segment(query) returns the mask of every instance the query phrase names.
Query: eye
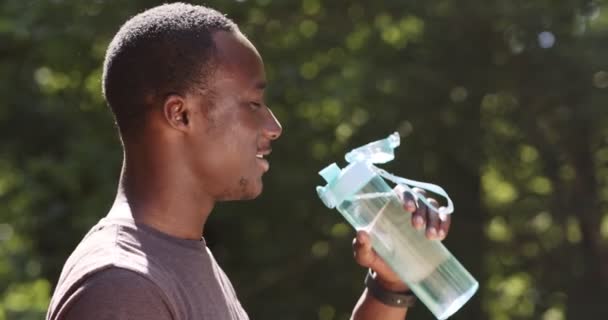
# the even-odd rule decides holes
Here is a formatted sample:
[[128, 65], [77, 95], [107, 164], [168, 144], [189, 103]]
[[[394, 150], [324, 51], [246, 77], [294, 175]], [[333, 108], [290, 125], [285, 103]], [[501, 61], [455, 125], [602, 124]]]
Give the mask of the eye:
[[256, 110], [261, 108], [262, 106], [262, 104], [257, 102], [250, 102], [250, 105], [253, 110]]

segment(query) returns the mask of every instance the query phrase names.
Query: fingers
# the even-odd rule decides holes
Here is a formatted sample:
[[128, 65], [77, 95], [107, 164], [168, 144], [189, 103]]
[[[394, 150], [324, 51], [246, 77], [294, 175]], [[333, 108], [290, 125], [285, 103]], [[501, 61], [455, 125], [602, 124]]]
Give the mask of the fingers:
[[425, 226], [427, 218], [426, 210], [426, 206], [423, 202], [418, 199], [418, 196], [426, 196], [426, 192], [423, 190], [418, 188], [414, 188], [410, 191], [405, 191], [403, 196], [404, 200], [404, 206], [405, 210], [412, 213], [412, 223], [413, 227], [417, 229], [421, 229]]
[[424, 194], [424, 190], [416, 188], [411, 190], [406, 188], [401, 185], [397, 185], [395, 189], [400, 200], [403, 204], [405, 210], [411, 213], [415, 212], [417, 208], [416, 201], [417, 203], [417, 196], [413, 192], [417, 193]]
[[[451, 215], [446, 215], [446, 219], [441, 220], [438, 212], [427, 207], [426, 209], [427, 221], [426, 234], [427, 238], [434, 240], [444, 240], [447, 235], [448, 234], [451, 222]], [[428, 198], [429, 203], [435, 208], [438, 208], [438, 202], [434, 199]]]
[[439, 238], [439, 240], [444, 240], [447, 235], [449, 231], [451, 223], [451, 214], [447, 214], [444, 220], [442, 220], [440, 225], [439, 228], [438, 234]]
[[[426, 234], [427, 238], [434, 240], [438, 238], [439, 228], [441, 221], [437, 213], [433, 210], [424, 205], [424, 210], [426, 214], [427, 220]], [[432, 206], [436, 208], [438, 207], [438, 203], [435, 199], [429, 198], [428, 201]]]
[[[428, 239], [435, 240], [443, 240], [447, 235], [451, 222], [451, 215], [447, 215], [446, 219], [441, 220], [437, 211], [427, 207], [418, 197], [427, 195], [424, 190], [417, 188], [413, 188], [412, 191], [405, 191], [403, 194], [403, 201], [405, 210], [412, 213], [412, 226], [417, 229], [421, 230], [426, 227], [425, 234]], [[427, 198], [427, 201], [435, 208], [439, 208], [439, 204], [434, 198]], [[416, 194], [412, 194], [413, 191]]]

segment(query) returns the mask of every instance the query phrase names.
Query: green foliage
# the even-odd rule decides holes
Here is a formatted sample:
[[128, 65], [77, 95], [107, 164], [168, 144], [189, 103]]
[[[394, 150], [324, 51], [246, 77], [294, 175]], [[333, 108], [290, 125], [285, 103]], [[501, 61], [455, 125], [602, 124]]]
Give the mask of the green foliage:
[[[353, 230], [335, 213], [322, 206], [313, 189], [322, 181], [315, 173], [330, 162], [341, 161], [346, 150], [398, 130], [404, 138], [395, 161], [386, 168], [413, 179], [436, 182], [446, 188], [456, 203], [456, 214], [447, 246], [480, 281], [481, 291], [453, 319], [575, 319], [607, 317], [602, 299], [608, 287], [608, 154], [606, 37], [608, 33], [607, 4], [593, 1], [391, 1], [249, 0], [205, 2], [233, 18], [254, 42], [264, 59], [270, 84], [266, 99], [286, 130], [271, 154], [272, 170], [265, 178], [265, 192], [257, 201], [219, 204], [206, 227], [206, 238], [231, 277], [245, 307], [253, 319], [347, 319], [362, 288], [363, 271], [352, 261], [350, 245]], [[64, 260], [92, 224], [104, 215], [112, 200], [121, 163], [120, 144], [100, 93], [101, 65], [106, 45], [126, 18], [161, 1], [29, 1], [3, 0], [0, 4], [0, 212], [0, 319], [41, 319]], [[411, 311], [410, 319], [433, 319], [423, 306]]]

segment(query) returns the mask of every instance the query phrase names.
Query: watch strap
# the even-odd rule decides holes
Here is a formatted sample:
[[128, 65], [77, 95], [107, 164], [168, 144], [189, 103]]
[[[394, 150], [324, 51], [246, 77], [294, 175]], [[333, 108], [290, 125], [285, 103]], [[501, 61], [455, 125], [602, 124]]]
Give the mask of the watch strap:
[[364, 282], [367, 288], [369, 293], [375, 298], [384, 304], [391, 306], [406, 308], [414, 306], [416, 301], [416, 296], [410, 290], [401, 292], [398, 292], [387, 290], [379, 283], [376, 280], [373, 275], [371, 269], [367, 274]]

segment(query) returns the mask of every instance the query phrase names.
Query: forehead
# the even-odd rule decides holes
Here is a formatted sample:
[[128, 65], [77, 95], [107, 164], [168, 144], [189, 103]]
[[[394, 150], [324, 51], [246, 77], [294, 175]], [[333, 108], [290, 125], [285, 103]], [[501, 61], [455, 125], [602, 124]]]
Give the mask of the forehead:
[[256, 49], [247, 38], [238, 31], [232, 32], [219, 31], [214, 34], [213, 38], [217, 49], [218, 67], [216, 71], [216, 76], [220, 78], [228, 78], [227, 80], [235, 81], [243, 85], [254, 88], [260, 87], [261, 84], [265, 82], [265, 76], [263, 63], [261, 58]]

